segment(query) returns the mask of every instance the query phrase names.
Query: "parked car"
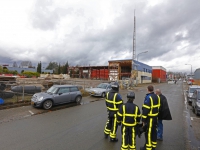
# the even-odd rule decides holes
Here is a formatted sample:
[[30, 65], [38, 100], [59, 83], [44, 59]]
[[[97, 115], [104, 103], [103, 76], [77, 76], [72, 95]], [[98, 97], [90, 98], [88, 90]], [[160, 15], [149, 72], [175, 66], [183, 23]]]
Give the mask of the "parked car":
[[193, 112], [197, 115], [199, 115], [200, 113], [200, 89], [196, 90], [195, 90], [192, 96], [192, 104]]
[[188, 80], [187, 83], [188, 85], [192, 85], [192, 81]]
[[11, 87], [11, 91], [19, 93], [24, 93], [22, 92], [29, 94], [34, 94], [42, 91], [40, 86], [36, 86], [27, 85], [23, 86], [15, 86]]
[[14, 96], [14, 93], [12, 92], [0, 91], [0, 98], [4, 99], [11, 98]]
[[89, 90], [89, 94], [93, 96], [98, 96], [105, 97], [107, 92], [111, 90], [111, 84], [109, 83], [101, 83], [95, 88], [90, 88]]
[[192, 85], [190, 86], [189, 87], [187, 91], [186, 90], [187, 94], [187, 99], [188, 103], [191, 103], [192, 102], [192, 98], [191, 98], [193, 94], [193, 93], [196, 89], [200, 89], [200, 86], [196, 85]]
[[187, 82], [188, 85], [193, 85], [194, 79], [193, 78], [189, 78]]
[[47, 92], [42, 92], [34, 94], [31, 99], [31, 102], [32, 106], [37, 107], [42, 107], [45, 109], [50, 109], [52, 106], [66, 103], [75, 102], [79, 105], [82, 99], [82, 95], [78, 88], [78, 86], [72, 85], [53, 85], [53, 86], [46, 91]]

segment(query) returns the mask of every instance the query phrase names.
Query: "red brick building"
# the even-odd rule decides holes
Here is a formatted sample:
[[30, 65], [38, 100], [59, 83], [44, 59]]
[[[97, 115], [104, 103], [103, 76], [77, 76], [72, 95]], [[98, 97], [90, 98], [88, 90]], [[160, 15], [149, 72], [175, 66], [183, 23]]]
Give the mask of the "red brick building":
[[167, 76], [166, 69], [164, 67], [160, 66], [152, 66], [152, 82], [156, 82], [160, 83], [161, 82], [166, 82], [167, 80]]

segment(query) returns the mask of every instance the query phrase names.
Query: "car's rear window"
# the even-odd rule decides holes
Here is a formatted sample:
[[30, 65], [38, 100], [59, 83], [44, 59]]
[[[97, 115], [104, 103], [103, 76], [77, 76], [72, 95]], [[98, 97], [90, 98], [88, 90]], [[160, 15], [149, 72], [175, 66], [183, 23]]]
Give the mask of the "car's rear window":
[[59, 93], [68, 93], [69, 91], [69, 87], [61, 87], [58, 92]]
[[189, 92], [192, 93], [194, 93], [195, 90], [200, 88], [190, 88]]
[[198, 99], [200, 99], [200, 92], [198, 92]]
[[101, 88], [106, 89], [107, 85], [108, 84], [102, 84], [102, 83], [98, 85], [97, 88]]
[[77, 87], [70, 87], [70, 91], [72, 92], [77, 91], [79, 91]]

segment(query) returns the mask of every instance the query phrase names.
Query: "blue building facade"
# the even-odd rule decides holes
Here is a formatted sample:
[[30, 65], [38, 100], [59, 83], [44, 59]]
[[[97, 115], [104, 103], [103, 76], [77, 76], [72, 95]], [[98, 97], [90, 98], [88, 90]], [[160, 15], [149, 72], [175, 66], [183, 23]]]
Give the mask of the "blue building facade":
[[[137, 70], [143, 72], [153, 73], [152, 72], [152, 67], [148, 65], [135, 60], [134, 59], [134, 63], [133, 66], [136, 65]], [[133, 67], [133, 68], [134, 68], [135, 67]]]
[[133, 68], [138, 71], [138, 78], [137, 76], [138, 83], [151, 83], [152, 81], [152, 67], [148, 65], [138, 61], [134, 60], [134, 63], [132, 63], [132, 68]]

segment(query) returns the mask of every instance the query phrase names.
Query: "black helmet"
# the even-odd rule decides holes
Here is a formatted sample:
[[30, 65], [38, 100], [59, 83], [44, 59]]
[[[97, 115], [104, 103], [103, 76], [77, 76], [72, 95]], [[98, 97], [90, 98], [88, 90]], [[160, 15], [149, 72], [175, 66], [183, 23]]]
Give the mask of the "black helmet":
[[111, 87], [112, 89], [118, 92], [119, 90], [119, 86], [117, 82], [116, 82], [112, 84]]
[[131, 91], [131, 93], [130, 91], [127, 95], [127, 98], [134, 99], [135, 99], [135, 93]]

